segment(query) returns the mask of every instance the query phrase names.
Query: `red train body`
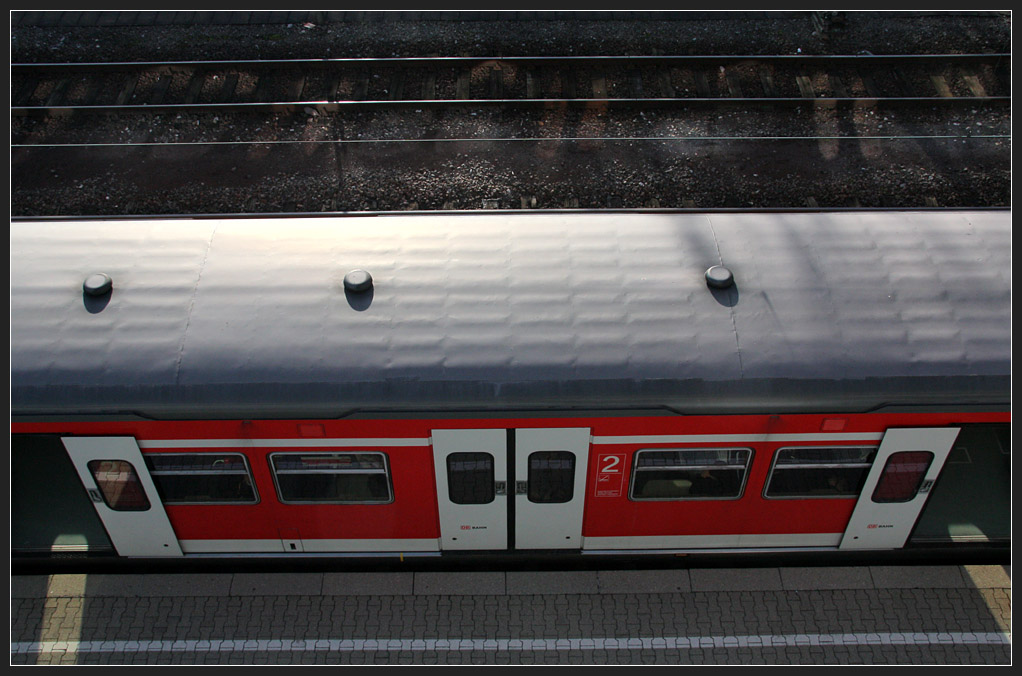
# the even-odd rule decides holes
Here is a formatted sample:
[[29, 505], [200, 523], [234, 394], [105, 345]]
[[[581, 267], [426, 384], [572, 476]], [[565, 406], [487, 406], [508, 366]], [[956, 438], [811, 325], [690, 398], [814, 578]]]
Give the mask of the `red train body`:
[[468, 551], [542, 551], [596, 553], [892, 550], [924, 544], [1010, 543], [1010, 211], [822, 214], [507, 214], [326, 218], [12, 223], [12, 548], [15, 553], [104, 552], [133, 557], [455, 554]]
[[[433, 430], [507, 430], [582, 429], [588, 432], [581, 522], [563, 529], [566, 534], [580, 536], [569, 549], [585, 552], [670, 552], [765, 550], [824, 550], [841, 548], [857, 502], [870, 496], [806, 495], [771, 498], [766, 492], [778, 449], [862, 447], [878, 448], [887, 431], [1005, 425], [1011, 421], [1008, 412], [980, 413], [818, 414], [627, 417], [367, 420], [362, 421], [280, 420], [137, 422], [14, 423], [15, 435], [52, 435], [89, 438], [124, 437], [134, 439], [145, 457], [163, 454], [244, 454], [258, 498], [254, 504], [165, 504], [166, 516], [184, 554], [379, 553], [423, 554], [463, 548], [444, 535], [475, 523], [441, 523], [436, 474], [446, 468], [434, 463]], [[383, 453], [394, 498], [385, 504], [294, 504], [282, 500], [269, 458], [272, 453], [302, 452], [307, 455], [358, 452]], [[641, 450], [730, 449], [750, 449], [752, 458], [742, 476], [737, 496], [643, 499], [635, 493], [636, 453]], [[547, 527], [545, 521], [512, 523], [503, 535], [505, 548], [526, 549], [530, 531]], [[883, 528], [868, 528], [859, 546], [871, 546], [865, 538], [883, 532]], [[902, 525], [901, 547], [911, 532]], [[874, 547], [890, 548], [882, 539]]]

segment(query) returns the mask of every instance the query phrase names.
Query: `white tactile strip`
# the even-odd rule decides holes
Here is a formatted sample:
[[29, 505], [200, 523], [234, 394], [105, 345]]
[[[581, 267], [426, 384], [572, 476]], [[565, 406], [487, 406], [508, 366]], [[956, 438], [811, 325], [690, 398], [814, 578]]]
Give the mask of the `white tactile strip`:
[[660, 637], [628, 637], [480, 639], [293, 639], [203, 640], [73, 641], [14, 642], [11, 648], [11, 654], [88, 653], [218, 652], [296, 652], [495, 651], [540, 651], [642, 649], [691, 649], [822, 646], [917, 645], [1011, 645], [1011, 634], [995, 632], [925, 632], [885, 633], [870, 633]]

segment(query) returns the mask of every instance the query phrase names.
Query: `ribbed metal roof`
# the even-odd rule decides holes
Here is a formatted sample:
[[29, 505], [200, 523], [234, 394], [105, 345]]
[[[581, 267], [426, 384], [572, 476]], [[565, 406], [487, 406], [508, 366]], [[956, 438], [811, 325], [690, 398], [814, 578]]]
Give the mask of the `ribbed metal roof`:
[[[328, 416], [366, 409], [673, 407], [686, 411], [795, 409], [855, 410], [888, 404], [1006, 403], [1010, 396], [1010, 212], [855, 212], [814, 214], [544, 214], [430, 215], [326, 218], [11, 223], [11, 350], [12, 414], [137, 413], [155, 416]], [[113, 291], [99, 298], [83, 294], [83, 281], [97, 272], [111, 276]], [[360, 295], [344, 289], [344, 277], [357, 268], [371, 273], [374, 288]], [[703, 273], [716, 264], [734, 272], [734, 287], [709, 289]]]

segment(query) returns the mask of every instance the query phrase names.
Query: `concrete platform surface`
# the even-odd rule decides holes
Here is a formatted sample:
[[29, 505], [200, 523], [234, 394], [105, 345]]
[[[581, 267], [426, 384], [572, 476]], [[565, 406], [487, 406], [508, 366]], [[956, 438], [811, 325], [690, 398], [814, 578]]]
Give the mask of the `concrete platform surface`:
[[870, 566], [838, 567], [567, 571], [403, 572], [20, 575], [11, 578], [11, 664], [1011, 664], [1011, 582], [1009, 566]]
[[646, 570], [459, 572], [252, 573], [87, 575], [11, 576], [11, 598], [82, 597], [244, 596], [249, 595], [288, 596], [319, 595], [354, 596], [366, 595], [593, 594], [626, 593], [725, 592], [779, 590], [801, 591], [847, 589], [1011, 588], [1010, 566], [877, 566]]

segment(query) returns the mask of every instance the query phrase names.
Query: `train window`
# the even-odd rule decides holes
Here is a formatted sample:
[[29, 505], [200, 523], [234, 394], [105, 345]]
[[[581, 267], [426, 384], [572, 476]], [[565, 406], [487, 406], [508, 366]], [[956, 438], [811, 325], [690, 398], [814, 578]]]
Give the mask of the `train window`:
[[149, 510], [151, 506], [135, 468], [128, 462], [120, 460], [93, 460], [88, 462], [87, 466], [95, 481], [107, 506], [111, 509], [118, 511], [144, 511]]
[[857, 497], [862, 489], [876, 452], [876, 447], [844, 447], [803, 447], [778, 449], [764, 494], [768, 498], [780, 498]]
[[491, 454], [483, 452], [458, 452], [447, 455], [448, 486], [449, 498], [453, 504], [486, 504], [494, 501], [495, 496], [494, 459]]
[[197, 453], [163, 453], [159, 454], [145, 454], [144, 458], [163, 504], [220, 503], [254, 503], [258, 501], [245, 456], [238, 454]]
[[572, 501], [575, 475], [575, 454], [564, 451], [543, 451], [530, 454], [528, 460], [528, 501], [535, 503], [565, 503]]
[[281, 503], [346, 503], [381, 504], [393, 502], [387, 458], [383, 453], [373, 452], [352, 453], [276, 453], [270, 455], [270, 462]]
[[630, 496], [633, 500], [715, 499], [735, 499], [741, 497], [752, 453], [751, 449], [689, 449], [683, 450], [641, 450], [636, 453]]
[[873, 502], [884, 503], [906, 502], [914, 498], [934, 457], [933, 453], [926, 451], [907, 451], [894, 453], [888, 458], [872, 496]]

